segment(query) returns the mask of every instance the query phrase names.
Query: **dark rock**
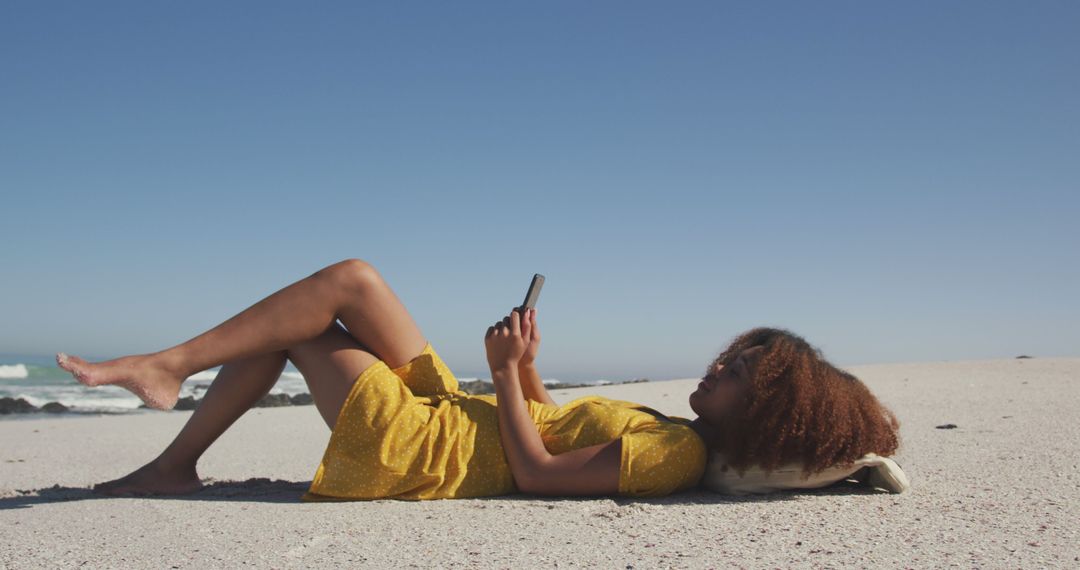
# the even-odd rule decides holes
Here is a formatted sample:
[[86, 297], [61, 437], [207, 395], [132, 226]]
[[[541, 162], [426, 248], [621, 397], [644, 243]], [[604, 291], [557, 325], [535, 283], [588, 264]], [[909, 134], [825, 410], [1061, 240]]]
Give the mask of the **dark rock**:
[[[268, 394], [256, 402], [252, 407], [279, 407], [297, 405], [309, 405], [314, 403], [313, 398], [307, 393], [301, 393], [291, 397], [286, 394]], [[179, 399], [173, 409], [183, 411], [196, 409], [201, 402], [202, 398], [196, 398], [192, 396], [187, 396]]]
[[70, 409], [68, 407], [58, 402], [48, 402], [41, 407], [41, 411], [49, 413], [60, 413], [68, 411]]
[[314, 403], [313, 399], [311, 395], [307, 393], [300, 393], [294, 395], [290, 397], [291, 404], [295, 406], [300, 405], [310, 405]]
[[202, 382], [195, 383], [191, 386], [193, 393], [205, 392], [209, 388], [212, 381], [200, 381]]
[[267, 394], [253, 405], [256, 407], [279, 407], [292, 405], [289, 396], [285, 394]]
[[556, 382], [545, 384], [545, 386], [548, 390], [557, 390], [571, 388], [585, 387], [590, 386], [585, 384], [579, 384]]
[[1020, 355], [1015, 358], [1017, 359], [1030, 359], [1034, 357], [1027, 355], [1026, 355]]
[[629, 380], [621, 383], [625, 384], [636, 383], [650, 382], [650, 378], [638, 378], [636, 379]]
[[[459, 382], [459, 388], [463, 391], [470, 395], [493, 394], [496, 392], [494, 385], [491, 381], [485, 380], [475, 380], [473, 381]], [[549, 390], [558, 390], [572, 388], [591, 387], [594, 385], [586, 384], [582, 384], [556, 382], [544, 384], [545, 388]], [[648, 379], [639, 379], [632, 382], [641, 382], [648, 381]]]
[[461, 390], [471, 395], [490, 394], [495, 393], [494, 385], [492, 382], [481, 380], [476, 380], [474, 381], [460, 382], [459, 387]]
[[945, 424], [936, 426], [936, 429], [955, 429], [958, 427], [956, 424], [949, 423]]
[[31, 404], [23, 398], [14, 399], [9, 397], [0, 398], [0, 414], [23, 413], [29, 413], [38, 411], [37, 407]]
[[197, 400], [192, 396], [188, 396], [178, 399], [173, 409], [182, 411], [189, 410], [195, 410], [198, 406], [201, 399]]

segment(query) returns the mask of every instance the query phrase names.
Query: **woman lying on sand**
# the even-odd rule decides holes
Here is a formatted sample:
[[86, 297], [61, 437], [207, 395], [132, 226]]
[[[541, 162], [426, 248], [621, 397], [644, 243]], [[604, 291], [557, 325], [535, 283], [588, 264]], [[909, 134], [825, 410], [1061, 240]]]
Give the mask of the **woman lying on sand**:
[[514, 311], [488, 329], [484, 340], [496, 395], [469, 395], [459, 390], [457, 381], [422, 334], [402, 303], [372, 265], [356, 258], [328, 266], [280, 290], [205, 333], [167, 350], [94, 363], [59, 352], [56, 362], [87, 386], [119, 385], [133, 392], [152, 408], [167, 410], [176, 404], [181, 383], [194, 373], [223, 365], [203, 399], [173, 442], [155, 459], [125, 477], [94, 486], [94, 491], [110, 495], [186, 494], [202, 487], [196, 468], [199, 457], [237, 419], [270, 390], [289, 359], [304, 376], [318, 410], [333, 433], [305, 500], [458, 498], [509, 494], [658, 496], [702, 486], [708, 461], [725, 463], [717, 472], [776, 469], [796, 463], [804, 476], [851, 464], [866, 454], [891, 455], [898, 446], [897, 421], [857, 378], [830, 365], [802, 338], [782, 329], [756, 328], [737, 337], [710, 365], [688, 401], [697, 419], [670, 417], [633, 403], [589, 395], [559, 407], [548, 394], [534, 365], [540, 341], [535, 311]]

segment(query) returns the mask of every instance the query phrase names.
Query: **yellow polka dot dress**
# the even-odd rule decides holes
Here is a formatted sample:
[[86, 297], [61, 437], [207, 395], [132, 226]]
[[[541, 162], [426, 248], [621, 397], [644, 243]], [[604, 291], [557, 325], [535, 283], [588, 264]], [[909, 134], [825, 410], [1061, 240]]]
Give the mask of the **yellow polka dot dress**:
[[[496, 395], [466, 395], [451, 372], [429, 343], [417, 359], [392, 370], [381, 360], [360, 373], [339, 414], [325, 452], [308, 492], [301, 498], [308, 501], [333, 500], [395, 499], [416, 500], [492, 496], [518, 492], [500, 440]], [[695, 487], [704, 473], [707, 448], [685, 418], [667, 417], [638, 404], [589, 395], [559, 407], [528, 400], [527, 405], [547, 449], [554, 454], [623, 438], [618, 493], [633, 496], [659, 496]]]

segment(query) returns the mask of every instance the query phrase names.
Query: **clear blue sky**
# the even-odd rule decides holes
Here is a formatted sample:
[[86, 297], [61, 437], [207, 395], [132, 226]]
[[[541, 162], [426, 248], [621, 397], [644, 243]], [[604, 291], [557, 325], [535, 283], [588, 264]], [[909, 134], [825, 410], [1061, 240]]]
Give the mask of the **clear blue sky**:
[[483, 331], [520, 301], [534, 271], [548, 277], [539, 305], [542, 375], [569, 380], [694, 377], [737, 333], [758, 325], [781, 326], [802, 335], [838, 364], [1076, 355], [1080, 342], [1080, 187], [1080, 6], [1071, 2], [753, 3], [619, 1], [526, 3], [12, 2], [0, 7], [0, 189], [2, 200], [0, 352], [108, 357], [155, 350], [186, 340], [289, 283], [344, 257], [366, 258], [381, 270], [442, 356], [459, 375], [485, 374]]

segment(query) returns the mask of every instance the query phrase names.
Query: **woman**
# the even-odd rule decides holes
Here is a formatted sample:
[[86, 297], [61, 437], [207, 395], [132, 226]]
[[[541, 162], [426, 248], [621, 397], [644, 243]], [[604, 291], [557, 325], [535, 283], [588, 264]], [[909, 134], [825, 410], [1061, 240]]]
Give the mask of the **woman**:
[[110, 495], [191, 493], [202, 487], [195, 467], [200, 456], [234, 421], [270, 390], [289, 359], [305, 378], [318, 410], [333, 433], [305, 500], [461, 498], [523, 492], [548, 495], [603, 495], [658, 496], [699, 486], [709, 459], [721, 458], [738, 473], [752, 466], [768, 469], [799, 461], [806, 475], [855, 461], [866, 453], [889, 455], [897, 448], [897, 421], [857, 379], [832, 367], [802, 339], [784, 330], [759, 328], [741, 335], [714, 360], [688, 402], [698, 417], [691, 422], [632, 403], [589, 395], [559, 407], [549, 396], [534, 365], [540, 341], [535, 312], [513, 312], [487, 330], [485, 344], [496, 395], [470, 396], [459, 390], [456, 379], [428, 343], [398, 298], [371, 264], [347, 258], [278, 291], [207, 332], [167, 350], [94, 363], [59, 352], [57, 363], [87, 386], [119, 385], [133, 392], [154, 409], [173, 408], [182, 382], [193, 373], [223, 365], [201, 402], [173, 442], [154, 460], [125, 477], [94, 486], [95, 491]]

